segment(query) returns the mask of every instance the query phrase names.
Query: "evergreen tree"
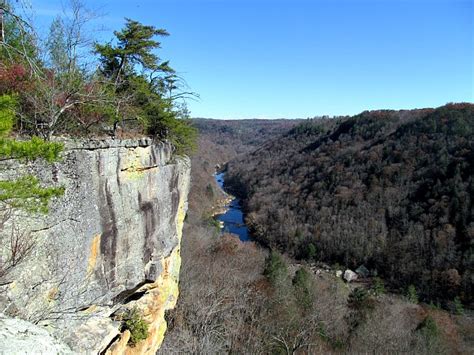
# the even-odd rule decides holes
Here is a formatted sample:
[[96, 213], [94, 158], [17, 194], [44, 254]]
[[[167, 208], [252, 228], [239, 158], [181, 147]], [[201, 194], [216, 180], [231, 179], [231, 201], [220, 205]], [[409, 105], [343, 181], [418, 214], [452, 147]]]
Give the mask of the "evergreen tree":
[[[169, 36], [169, 33], [163, 29], [158, 29], [153, 26], [144, 25], [136, 21], [127, 18], [124, 30], [113, 32], [117, 39], [117, 43], [115, 46], [110, 43], [102, 44], [95, 44], [95, 52], [100, 55], [101, 67], [102, 72], [106, 77], [114, 79], [115, 83], [118, 84], [125, 80], [127, 75], [134, 74], [137, 69], [141, 71], [148, 71], [175, 72], [168, 66], [168, 62], [161, 63], [160, 58], [151, 51], [160, 48], [161, 44], [153, 38], [159, 36]], [[137, 64], [140, 68], [136, 68]]]
[[286, 263], [280, 254], [274, 251], [271, 251], [270, 255], [266, 258], [265, 263], [264, 271], [263, 273], [274, 286], [283, 279], [287, 277], [288, 272]]
[[179, 79], [167, 61], [163, 61], [152, 51], [161, 48], [161, 43], [154, 38], [158, 36], [162, 37], [170, 35], [166, 30], [145, 25], [127, 18], [124, 29], [115, 32], [117, 43], [95, 44], [95, 51], [100, 57], [102, 75], [108, 80], [110, 93], [114, 103], [114, 127], [119, 123], [123, 125], [125, 120], [137, 120], [142, 123], [147, 133], [162, 139], [169, 139], [177, 149], [177, 153], [188, 153], [195, 149], [196, 131], [190, 124], [188, 113], [185, 104], [177, 100], [193, 94], [185, 92], [173, 93], [180, 88]]
[[309, 272], [305, 268], [301, 267], [296, 272], [293, 278], [292, 282], [294, 287], [296, 300], [301, 307], [306, 311], [310, 309], [312, 305], [311, 284], [312, 284], [311, 280], [311, 276]]

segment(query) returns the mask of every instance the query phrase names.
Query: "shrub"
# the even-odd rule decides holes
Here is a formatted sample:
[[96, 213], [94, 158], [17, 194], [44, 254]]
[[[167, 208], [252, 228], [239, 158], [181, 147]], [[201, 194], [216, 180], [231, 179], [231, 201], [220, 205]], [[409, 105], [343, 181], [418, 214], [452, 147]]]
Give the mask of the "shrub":
[[312, 301], [311, 292], [311, 275], [305, 268], [301, 268], [296, 271], [292, 281], [294, 287], [295, 295], [296, 299], [298, 303], [303, 309], [307, 309], [311, 308]]
[[[29, 161], [42, 158], [49, 162], [53, 162], [60, 159], [60, 153], [63, 148], [63, 144], [46, 142], [38, 137], [33, 137], [29, 140], [18, 140], [14, 139], [9, 136], [14, 125], [16, 114], [15, 109], [17, 105], [16, 97], [9, 95], [0, 95], [0, 160], [7, 159], [19, 159]], [[64, 192], [64, 188], [60, 187], [54, 188], [48, 188], [42, 187], [38, 178], [31, 175], [27, 175], [13, 180], [0, 180], [0, 202], [14, 208], [22, 208], [30, 212], [37, 212], [48, 213], [48, 202], [54, 197], [60, 197]]]
[[439, 302], [434, 303], [433, 301], [430, 301], [429, 305], [428, 305], [430, 309], [435, 310], [441, 310], [441, 304], [440, 306]]
[[428, 348], [432, 348], [438, 339], [440, 332], [436, 323], [432, 317], [428, 315], [418, 327], [417, 330], [421, 333], [427, 344]]
[[310, 260], [314, 260], [316, 259], [317, 251], [316, 247], [313, 243], [309, 243], [307, 247], [307, 259]]
[[48, 204], [51, 199], [55, 197], [61, 197], [64, 193], [64, 187], [53, 188], [55, 187], [45, 188], [41, 187], [38, 178], [31, 175], [27, 175], [15, 180], [3, 181], [5, 180], [0, 180], [0, 202], [15, 208], [20, 208], [33, 213], [37, 212], [44, 213], [48, 213]]
[[213, 188], [211, 184], [208, 184], [206, 187], [206, 194], [209, 199], [213, 199], [214, 197], [214, 192]]
[[124, 320], [124, 330], [129, 330], [131, 334], [129, 340], [129, 344], [133, 346], [140, 342], [140, 341], [145, 340], [148, 336], [149, 332], [148, 331], [149, 324], [143, 319], [143, 315], [141, 313], [137, 308], [132, 308], [126, 316]]
[[455, 297], [453, 302], [454, 304], [454, 313], [457, 315], [462, 315], [464, 314], [464, 310], [463, 305], [459, 297]]
[[197, 131], [191, 124], [191, 120], [185, 119], [173, 118], [175, 119], [168, 119], [164, 121], [168, 134], [166, 138], [170, 140], [176, 148], [176, 152], [178, 155], [187, 154], [191, 154], [195, 152], [197, 148]]
[[409, 285], [407, 289], [407, 291], [406, 296], [409, 301], [416, 304], [419, 302], [418, 295], [416, 289], [414, 285]]
[[385, 289], [384, 283], [383, 280], [378, 277], [375, 277], [373, 280], [372, 291], [375, 296], [378, 296], [384, 294], [386, 290]]
[[355, 309], [364, 309], [369, 307], [369, 295], [367, 291], [363, 288], [355, 288], [350, 294], [348, 300], [348, 304], [350, 308]]
[[217, 233], [218, 231], [218, 234], [221, 230], [221, 226], [220, 221], [215, 218], [212, 216], [211, 216], [207, 218], [207, 225], [214, 228]]
[[350, 294], [348, 298], [348, 305], [351, 311], [348, 315], [347, 321], [348, 319], [349, 327], [350, 331], [354, 331], [358, 326], [365, 322], [369, 313], [373, 308], [374, 305], [368, 294], [367, 290], [363, 288], [355, 288]]
[[263, 273], [268, 279], [272, 284], [276, 284], [278, 280], [280, 280], [285, 277], [286, 277], [288, 272], [286, 263], [285, 262], [280, 254], [272, 250], [270, 254], [265, 261], [265, 265]]

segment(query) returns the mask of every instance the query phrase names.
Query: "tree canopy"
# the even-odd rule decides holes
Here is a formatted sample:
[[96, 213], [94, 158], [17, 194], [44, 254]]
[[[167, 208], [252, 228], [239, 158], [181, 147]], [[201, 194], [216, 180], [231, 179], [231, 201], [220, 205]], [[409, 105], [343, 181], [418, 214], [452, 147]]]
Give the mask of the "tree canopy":
[[[118, 135], [123, 136], [151, 135], [159, 139], [172, 141], [178, 154], [191, 152], [195, 146], [196, 132], [189, 123], [189, 113], [186, 107], [186, 99], [198, 96], [188, 90], [184, 81], [170, 65], [170, 61], [162, 61], [157, 52], [161, 47], [160, 37], [169, 37], [167, 30], [126, 18], [123, 29], [114, 32], [114, 38], [106, 43], [99, 43], [92, 38], [87, 37], [89, 22], [93, 17], [80, 0], [70, 0], [70, 10], [52, 22], [47, 40], [40, 41], [33, 28], [9, 2], [2, 4], [5, 33], [0, 43], [0, 94], [16, 95], [18, 103], [18, 120], [13, 129], [24, 135], [35, 135], [48, 139], [57, 134], [88, 136]], [[89, 65], [94, 61], [99, 61], [99, 69]]]

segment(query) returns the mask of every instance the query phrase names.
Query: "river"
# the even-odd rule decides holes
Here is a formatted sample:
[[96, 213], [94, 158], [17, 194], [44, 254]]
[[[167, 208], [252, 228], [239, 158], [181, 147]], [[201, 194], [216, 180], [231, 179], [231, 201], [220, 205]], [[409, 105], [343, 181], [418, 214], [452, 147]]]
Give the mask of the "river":
[[[230, 233], [238, 235], [241, 241], [249, 241], [251, 240], [248, 233], [248, 229], [244, 222], [244, 216], [239, 198], [234, 198], [226, 207], [226, 212], [222, 214], [216, 216], [216, 220], [224, 222], [223, 231], [224, 232]], [[214, 175], [217, 183], [222, 190], [224, 190], [224, 183], [225, 173], [217, 173]]]

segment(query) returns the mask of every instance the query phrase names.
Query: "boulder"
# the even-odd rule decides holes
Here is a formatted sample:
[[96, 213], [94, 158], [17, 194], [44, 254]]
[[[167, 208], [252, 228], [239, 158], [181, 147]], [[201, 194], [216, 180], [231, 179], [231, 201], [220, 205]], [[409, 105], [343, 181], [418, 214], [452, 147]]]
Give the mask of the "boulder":
[[0, 349], [2, 354], [73, 354], [70, 348], [65, 344], [59, 341], [49, 334], [45, 328], [41, 327], [20, 319], [6, 317], [6, 316], [0, 313]]
[[345, 270], [343, 278], [348, 282], [350, 282], [355, 281], [358, 277], [358, 275], [356, 273], [349, 269]]
[[336, 277], [340, 278], [342, 276], [343, 272], [341, 270], [337, 270], [335, 274], [336, 276]]

